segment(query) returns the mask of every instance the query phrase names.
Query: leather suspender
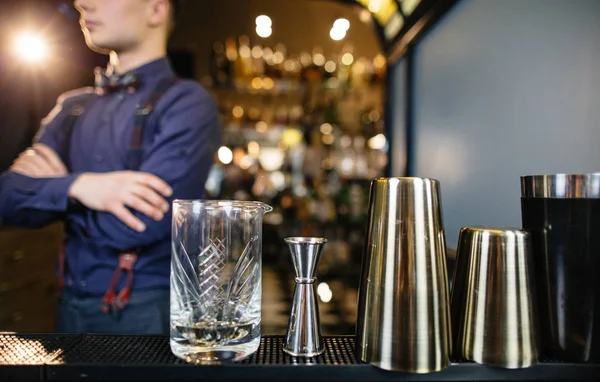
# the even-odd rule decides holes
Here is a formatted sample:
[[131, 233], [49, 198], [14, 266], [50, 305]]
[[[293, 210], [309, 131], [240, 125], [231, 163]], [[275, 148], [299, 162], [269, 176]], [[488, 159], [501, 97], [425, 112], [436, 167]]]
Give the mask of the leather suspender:
[[[174, 76], [160, 81], [144, 104], [136, 109], [134, 122], [127, 154], [126, 169], [137, 172], [141, 164], [144, 136], [154, 136], [154, 126], [148, 126], [148, 118], [155, 106], [165, 93], [179, 80]], [[118, 311], [124, 309], [129, 302], [133, 280], [135, 264], [138, 258], [139, 248], [125, 250], [119, 254], [119, 260], [109, 287], [104, 296], [101, 307], [103, 313], [108, 313], [113, 309]], [[66, 148], [65, 155], [68, 158], [72, 133], [80, 115], [84, 112], [85, 107], [92, 97], [88, 96], [72, 108], [67, 118], [65, 129], [64, 146]], [[59, 265], [59, 285], [64, 287], [64, 269], [66, 261], [65, 250], [63, 245], [60, 252]], [[126, 285], [117, 295], [116, 290], [122, 270], [127, 273]], [[152, 128], [151, 132], [146, 130]]]
[[[119, 262], [110, 285], [104, 296], [102, 304], [102, 311], [107, 314], [111, 309], [120, 310], [124, 309], [129, 302], [133, 280], [133, 272], [140, 250], [137, 248], [124, 251], [119, 256]], [[136, 110], [134, 123], [127, 154], [127, 161], [126, 166], [128, 170], [136, 171], [140, 168], [144, 138], [146, 131], [148, 117], [156, 104], [169, 89], [177, 82], [177, 78], [171, 77], [160, 81], [157, 86], [151, 94], [146, 104]], [[126, 285], [117, 295], [115, 291], [119, 280], [121, 271], [125, 271], [127, 275]], [[154, 131], [149, 132], [153, 135]]]
[[[177, 77], [168, 77], [158, 83], [158, 84], [151, 94], [145, 104], [136, 110], [135, 119], [128, 150], [127, 161], [127, 167], [129, 170], [136, 171], [138, 170], [141, 162], [143, 139], [146, 134], [145, 130], [147, 126], [146, 120], [155, 106], [165, 93], [175, 84], [179, 81]], [[150, 131], [150, 135], [154, 135], [154, 131]]]
[[[73, 106], [66, 117], [61, 138], [60, 144], [64, 151], [63, 159], [69, 172], [72, 170], [69, 158], [70, 146], [71, 148], [72, 133], [80, 115], [84, 113], [85, 107], [91, 100], [98, 95], [95, 93], [85, 93], [78, 96], [78, 102]], [[61, 243], [59, 250], [58, 273], [58, 286], [61, 291], [64, 287], [64, 276], [66, 260], [66, 251], [65, 244]]]

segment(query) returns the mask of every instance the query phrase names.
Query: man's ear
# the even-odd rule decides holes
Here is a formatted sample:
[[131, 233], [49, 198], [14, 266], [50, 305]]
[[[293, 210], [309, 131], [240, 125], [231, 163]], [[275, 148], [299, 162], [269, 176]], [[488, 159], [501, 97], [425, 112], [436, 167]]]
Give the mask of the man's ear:
[[149, 3], [150, 8], [149, 11], [149, 19], [148, 21], [150, 26], [155, 27], [168, 24], [170, 21], [170, 8], [171, 6], [169, 0], [150, 0]]

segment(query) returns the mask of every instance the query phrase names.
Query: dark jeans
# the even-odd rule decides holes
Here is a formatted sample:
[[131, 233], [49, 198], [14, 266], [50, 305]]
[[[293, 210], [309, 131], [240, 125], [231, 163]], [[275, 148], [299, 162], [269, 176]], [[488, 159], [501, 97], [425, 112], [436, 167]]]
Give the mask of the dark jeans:
[[56, 332], [61, 333], [104, 333], [127, 334], [169, 334], [169, 289], [164, 289], [149, 291], [133, 292], [128, 305], [122, 311], [105, 314], [101, 309], [102, 297], [79, 297], [66, 293], [59, 299], [59, 305], [57, 311]]

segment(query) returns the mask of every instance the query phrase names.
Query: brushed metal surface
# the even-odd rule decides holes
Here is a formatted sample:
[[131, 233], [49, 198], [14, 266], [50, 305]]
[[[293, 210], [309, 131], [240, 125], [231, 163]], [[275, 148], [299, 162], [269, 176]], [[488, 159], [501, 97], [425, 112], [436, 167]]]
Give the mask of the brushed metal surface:
[[449, 297], [448, 277], [445, 258], [446, 254], [445, 235], [442, 220], [440, 186], [438, 181], [424, 178], [381, 178], [371, 181], [369, 219], [364, 252], [359, 294], [356, 351], [358, 359], [383, 369], [419, 373], [427, 373], [442, 370], [449, 365], [450, 342]]
[[284, 239], [289, 247], [296, 275], [294, 295], [283, 350], [287, 353], [294, 356], [313, 357], [322, 353], [325, 349], [323, 345], [317, 297], [314, 284], [317, 280], [316, 273], [323, 250], [327, 242], [324, 238], [290, 237]]
[[536, 316], [534, 284], [530, 234], [517, 228], [501, 227], [463, 227], [460, 232], [456, 263], [451, 296], [451, 307], [454, 349], [454, 354], [478, 363], [507, 368], [522, 368], [534, 365], [537, 361]]
[[521, 176], [521, 196], [525, 198], [591, 198], [595, 199], [600, 198], [600, 173], [594, 173], [590, 174], [555, 174], [537, 175]]

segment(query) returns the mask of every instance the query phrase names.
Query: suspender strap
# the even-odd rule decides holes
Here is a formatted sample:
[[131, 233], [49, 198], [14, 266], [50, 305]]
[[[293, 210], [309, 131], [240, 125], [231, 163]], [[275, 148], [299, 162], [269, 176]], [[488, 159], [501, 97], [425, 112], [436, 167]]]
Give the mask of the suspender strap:
[[[162, 97], [179, 79], [171, 77], [160, 81], [145, 104], [136, 110], [134, 124], [127, 154], [127, 161], [126, 165], [128, 170], [138, 171], [141, 163], [143, 144], [146, 133], [145, 129], [148, 127], [148, 118], [157, 103]], [[113, 309], [118, 311], [124, 309], [128, 304], [130, 297], [134, 274], [133, 269], [138, 257], [139, 249], [133, 249], [119, 253], [119, 264], [114, 274], [110, 285], [104, 296], [102, 304], [102, 311], [108, 313]], [[124, 287], [117, 295], [116, 290], [121, 271], [127, 272], [127, 279]], [[150, 131], [152, 137], [155, 131]]]
[[79, 118], [85, 110], [85, 107], [98, 95], [95, 93], [85, 93], [78, 96], [77, 102], [71, 108], [67, 116], [63, 126], [63, 133], [61, 145], [64, 151], [64, 158], [66, 166], [70, 172], [71, 170], [70, 151], [73, 132]]
[[162, 97], [178, 80], [176, 77], [169, 77], [160, 81], [157, 86], [151, 94], [145, 105], [141, 106], [136, 109], [134, 124], [132, 131], [130, 142], [127, 155], [127, 170], [137, 171], [140, 167], [142, 155], [142, 148], [145, 134], [146, 122], [155, 105]]
[[[177, 77], [170, 77], [160, 81], [144, 104], [136, 109], [134, 124], [127, 153], [126, 168], [132, 171], [137, 171], [141, 163], [144, 138], [146, 134], [154, 134], [154, 131], [146, 132], [148, 125], [148, 118], [157, 103], [168, 90], [179, 81]], [[123, 251], [119, 255], [119, 262], [107, 291], [104, 296], [101, 308], [104, 313], [108, 313], [112, 310], [123, 310], [129, 302], [134, 274], [133, 270], [138, 257], [139, 249]], [[72, 133], [79, 117], [83, 113], [85, 106], [92, 97], [87, 97], [72, 108], [65, 122], [65, 134], [63, 146], [68, 159]], [[60, 248], [59, 265], [59, 285], [64, 287], [64, 270], [66, 262], [65, 249], [64, 245]], [[126, 286], [117, 294], [116, 289], [122, 270], [127, 273]], [[96, 96], [92, 92], [89, 96]]]
[[[64, 122], [60, 145], [63, 149], [65, 165], [70, 173], [71, 171], [70, 150], [72, 137], [74, 129], [80, 117], [83, 113], [88, 103], [98, 95], [95, 93], [85, 93], [78, 96], [77, 103], [71, 107], [71, 109]], [[64, 280], [65, 267], [66, 261], [65, 244], [63, 241], [59, 248], [58, 275], [58, 282], [59, 290], [63, 289], [65, 283]]]

